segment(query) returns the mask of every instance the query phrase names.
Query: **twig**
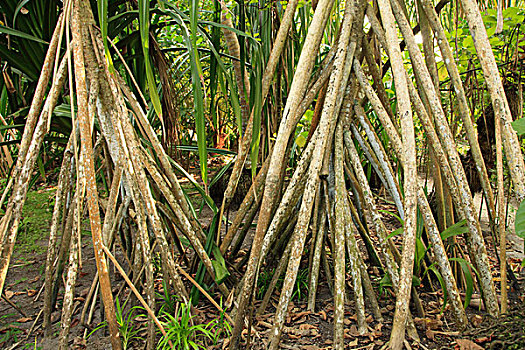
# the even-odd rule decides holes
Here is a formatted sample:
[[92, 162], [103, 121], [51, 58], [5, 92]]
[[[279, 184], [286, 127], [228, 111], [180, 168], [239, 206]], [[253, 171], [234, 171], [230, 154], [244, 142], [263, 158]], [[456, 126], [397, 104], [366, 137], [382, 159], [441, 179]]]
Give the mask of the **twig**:
[[85, 305], [82, 311], [80, 320], [81, 324], [85, 324], [85, 315], [90, 304], [91, 298], [92, 298], [96, 288], [98, 285], [98, 270], [97, 273], [96, 273], [85, 300]]
[[18, 346], [19, 345], [23, 342], [21, 341], [18, 342], [14, 344], [13, 345], [12, 347], [7, 350], [13, 350], [17, 348]]
[[39, 290], [34, 299], [33, 298], [33, 302], [36, 302], [39, 298], [45, 287], [45, 283], [44, 285], [43, 283]]
[[35, 327], [39, 319], [43, 312], [43, 309], [41, 309], [33, 323], [30, 329], [29, 329], [25, 339], [28, 340], [31, 334], [35, 329]]
[[24, 263], [12, 265], [11, 268], [23, 267], [29, 265], [33, 264], [37, 261], [34, 260], [30, 260], [32, 261], [28, 261]]
[[17, 305], [8, 298], [7, 297], [3, 292], [2, 294], [2, 298], [10, 305], [15, 309], [24, 317], [28, 317], [27, 314], [20, 309]]
[[233, 320], [231, 318], [221, 306], [215, 302], [215, 301], [198, 283], [188, 274], [179, 266], [177, 266], [179, 270], [196, 288], [214, 305], [219, 311], [223, 313], [229, 322], [233, 324]]
[[[136, 296], [148, 314], [159, 328], [164, 337], [167, 335], [164, 328], [156, 316], [154, 312], [148, 305], [136, 288], [131, 281], [125, 272], [116, 259], [108, 249], [105, 245], [101, 245], [102, 249], [113, 263], [119, 272], [128, 284], [130, 288]], [[174, 346], [168, 338], [168, 342], [171, 348]]]

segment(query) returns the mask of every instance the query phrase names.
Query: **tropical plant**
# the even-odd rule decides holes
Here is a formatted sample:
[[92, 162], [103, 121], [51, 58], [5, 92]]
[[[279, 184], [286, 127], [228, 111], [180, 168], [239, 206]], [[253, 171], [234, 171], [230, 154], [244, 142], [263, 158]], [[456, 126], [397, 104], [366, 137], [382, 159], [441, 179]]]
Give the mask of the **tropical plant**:
[[[0, 338], [0, 345], [4, 346], [8, 346], [9, 342], [17, 343], [19, 338], [22, 334], [22, 330], [19, 329], [19, 325], [21, 325], [17, 322], [11, 322], [4, 327], [5, 329]], [[0, 320], [4, 321], [5, 320], [15, 315], [16, 314], [7, 314], [0, 316]]]
[[[0, 204], [7, 200], [0, 227], [0, 292], [4, 286], [18, 232], [24, 230], [22, 209], [35, 176], [46, 179], [55, 159], [63, 161], [58, 177], [45, 271], [43, 327], [47, 336], [52, 334], [51, 314], [57, 305], [57, 291], [64, 277], [67, 286], [61, 303], [62, 318], [59, 346], [66, 349], [74, 305], [83, 213], [87, 206], [102, 301], [113, 348], [122, 349], [119, 327], [128, 319], [113, 298], [108, 257], [119, 266], [110, 248], [121, 249], [134, 279], [118, 268], [150, 319], [147, 339], [150, 349], [156, 342], [155, 324], [162, 336], [158, 347], [201, 348], [217, 340], [217, 334], [231, 335], [230, 349], [237, 350], [254, 295], [266, 287], [273, 267], [277, 266], [271, 281], [281, 289], [268, 348], [277, 350], [291, 299], [308, 294], [309, 307], [314, 310], [321, 260], [327, 281], [334, 291], [334, 348], [343, 348], [346, 276], [351, 275], [359, 333], [367, 332], [366, 307], [381, 321], [382, 317], [361, 246], [361, 240], [375, 263], [384, 266], [385, 279], [395, 291], [396, 304], [390, 348], [403, 347], [405, 330], [415, 339], [417, 335], [408, 308], [422, 276], [435, 276], [445, 291], [458, 329], [467, 325], [460, 289], [471, 295], [476, 279], [488, 313], [496, 317], [499, 311], [487, 248], [460, 153], [470, 154], [489, 209], [492, 231], [502, 234], [502, 269], [505, 264], [503, 166], [519, 203], [525, 198], [525, 173], [519, 120], [510, 127], [513, 117], [500, 76], [517, 90], [521, 101], [522, 9], [482, 4], [483, 16], [473, 0], [461, 0], [459, 4], [378, 0], [372, 6], [365, 1], [211, 2], [72, 0], [57, 2], [7, 0], [1, 3], [0, 50], [3, 71], [0, 81], [1, 149], [6, 159], [0, 165], [0, 173], [10, 173]], [[220, 318], [207, 325], [194, 324], [190, 304], [197, 304], [201, 295], [213, 301], [214, 291], [228, 298], [233, 287], [240, 289], [234, 323], [218, 303]], [[495, 128], [498, 210], [490, 177], [490, 164], [476, 134], [490, 99]], [[428, 147], [432, 164], [438, 211], [436, 215], [416, 172]], [[235, 158], [210, 182], [208, 171], [209, 154], [222, 147], [230, 147]], [[229, 210], [244, 168], [249, 166], [253, 182], [230, 225]], [[220, 207], [209, 196], [209, 185], [225, 173], [228, 166], [232, 170]], [[389, 236], [379, 202], [394, 206], [401, 228]], [[156, 277], [164, 279], [160, 322], [156, 315]], [[370, 184], [374, 173], [391, 201], [374, 195]], [[214, 212], [212, 222], [198, 222], [206, 204]], [[461, 234], [466, 246], [459, 255], [451, 242]], [[254, 240], [245, 240], [255, 220]], [[455, 213], [466, 221], [453, 227]], [[309, 256], [311, 270], [304, 270], [304, 256]], [[189, 188], [196, 188], [198, 199], [190, 198]], [[435, 262], [425, 269], [430, 251]], [[180, 273], [193, 284], [190, 292]], [[135, 337], [134, 329], [127, 329], [128, 339]], [[240, 283], [234, 270], [244, 274]]]
[[[133, 307], [126, 311], [125, 312], [127, 301], [121, 306], [118, 297], [117, 297], [115, 301], [116, 305], [116, 319], [122, 344], [123, 349], [133, 349], [135, 342], [142, 338], [141, 333], [143, 332], [144, 328], [136, 324], [135, 319], [136, 318], [135, 311], [142, 310], [141, 307], [137, 306]], [[96, 327], [88, 334], [88, 338], [92, 336], [96, 332], [99, 330], [107, 327], [107, 323], [108, 322], [104, 321]]]
[[212, 319], [207, 325], [207, 329], [209, 329], [212, 334], [213, 338], [213, 345], [217, 344], [219, 340], [227, 338], [231, 336], [232, 328], [226, 317], [226, 313], [223, 309], [223, 302], [222, 297], [219, 304], [221, 309], [217, 318]]
[[169, 288], [166, 282], [163, 279], [162, 284], [163, 290], [163, 294], [157, 293], [157, 296], [160, 296], [161, 300], [161, 307], [159, 311], [160, 314], [164, 313], [171, 314], [175, 314], [177, 305], [180, 301], [178, 300], [176, 296], [170, 293]]
[[214, 339], [214, 335], [208, 326], [216, 326], [213, 322], [208, 325], [198, 324], [194, 324], [194, 316], [191, 315], [191, 304], [179, 303], [173, 316], [165, 311], [160, 315], [164, 320], [162, 323], [166, 330], [166, 334], [162, 336], [157, 346], [157, 349], [173, 349], [171, 348], [186, 350], [206, 349], [206, 341], [210, 341]]
[[298, 274], [296, 281], [296, 285], [294, 291], [292, 295], [292, 299], [297, 299], [298, 301], [302, 301], [308, 294], [308, 276], [309, 272], [308, 269], [302, 269]]

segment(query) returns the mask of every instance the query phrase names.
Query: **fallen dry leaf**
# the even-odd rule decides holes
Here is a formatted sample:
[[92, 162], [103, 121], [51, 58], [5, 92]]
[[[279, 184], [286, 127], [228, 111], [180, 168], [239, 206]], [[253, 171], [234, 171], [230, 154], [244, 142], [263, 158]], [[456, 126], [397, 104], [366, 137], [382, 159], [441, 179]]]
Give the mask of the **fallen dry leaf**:
[[226, 338], [223, 344], [222, 349], [223, 350], [227, 349], [229, 345], [230, 340], [227, 338]]
[[294, 321], [300, 318], [302, 318], [307, 315], [311, 314], [311, 311], [301, 311], [303, 312], [299, 312], [292, 315], [292, 320], [294, 320]]
[[24, 323], [32, 320], [32, 318], [30, 317], [24, 317], [17, 319], [16, 322], [20, 323]]
[[30, 297], [34, 297], [32, 296], [36, 295], [37, 291], [36, 290], [30, 289], [31, 290], [27, 290], [27, 295]]
[[303, 336], [316, 336], [319, 334], [317, 328], [299, 329], [291, 327], [284, 327], [283, 332], [287, 334], [291, 337], [293, 336], [297, 336], [299, 338]]
[[492, 340], [493, 336], [486, 336], [479, 338], [475, 339], [475, 342], [479, 344], [484, 344], [482, 343], [488, 342]]
[[272, 324], [265, 321], [261, 321], [263, 320], [259, 321], [258, 321], [257, 325], [263, 326], [269, 329], [270, 329], [274, 326]]
[[73, 328], [77, 326], [80, 322], [81, 321], [77, 318], [76, 318], [72, 320], [71, 325], [70, 327]]
[[348, 346], [353, 347], [357, 346], [358, 344], [358, 340], [356, 337], [354, 340], [348, 343]]
[[301, 347], [303, 348], [301, 349], [306, 350], [320, 350], [320, 348], [316, 345], [305, 345]]
[[322, 319], [326, 321], [327, 319], [327, 315], [325, 311], [323, 310], [322, 309], [319, 313], [319, 315], [321, 318]]
[[[241, 333], [241, 336], [244, 341], [246, 339], [248, 334], [248, 330], [247, 329], [243, 329]], [[251, 332], [251, 336], [254, 336], [256, 331], [256, 330], [252, 328], [250, 334]]]
[[5, 291], [5, 295], [9, 300], [13, 295], [14, 297], [14, 292], [10, 291]]
[[230, 308], [233, 302], [234, 296], [235, 288], [232, 288], [232, 290], [229, 295], [224, 305], [224, 309], [227, 310]]
[[375, 339], [375, 334], [373, 333], [368, 332], [364, 334], [364, 336], [368, 336], [369, 339], [372, 343]]
[[295, 322], [296, 324], [305, 323], [307, 320], [307, 316], [305, 315], [299, 319], [296, 319]]
[[301, 324], [300, 326], [299, 324], [299, 329], [302, 330], [313, 329], [317, 329], [317, 327], [313, 325], [309, 324]]
[[471, 318], [471, 322], [474, 327], [476, 327], [480, 326], [483, 321], [483, 317], [480, 315], [473, 315]]
[[434, 330], [441, 327], [444, 324], [441, 320], [433, 318], [419, 318], [417, 316], [414, 320], [415, 323], [423, 327], [428, 330]]
[[383, 335], [384, 334], [380, 331], [375, 330], [370, 333], [371, 334], [375, 337], [379, 337]]
[[457, 339], [456, 342], [457, 344], [455, 348], [457, 350], [484, 350], [484, 348], [478, 345], [472, 341], [468, 339]]
[[356, 326], [354, 325], [352, 325], [349, 330], [349, 334], [355, 337], [359, 336], [360, 335]]
[[76, 350], [82, 350], [86, 349], [86, 339], [84, 339], [81, 337], [75, 337], [73, 344], [73, 349]]

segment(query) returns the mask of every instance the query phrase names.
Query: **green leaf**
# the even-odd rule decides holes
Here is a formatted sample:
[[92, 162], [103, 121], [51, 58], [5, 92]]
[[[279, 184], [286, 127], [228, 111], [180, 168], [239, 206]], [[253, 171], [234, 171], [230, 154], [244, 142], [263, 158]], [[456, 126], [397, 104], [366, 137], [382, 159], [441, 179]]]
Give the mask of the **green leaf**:
[[4, 130], [17, 129], [19, 128], [22, 129], [24, 128], [25, 124], [17, 124], [13, 125], [4, 125], [0, 126], [0, 131]]
[[[262, 64], [257, 64], [256, 76], [255, 93], [253, 125], [252, 137], [250, 149], [251, 149], [250, 157], [251, 161], [251, 170], [252, 178], [256, 177], [255, 176], [260, 148], [261, 127], [262, 121], [262, 117], [261, 113], [262, 109], [262, 99], [261, 97], [262, 81], [259, 77], [263, 75], [261, 69]], [[262, 62], [259, 50], [255, 54], [255, 60], [261, 62]]]
[[505, 42], [501, 40], [496, 36], [495, 36], [491, 38], [490, 37], [489, 41], [492, 47], [495, 47], [500, 46], [505, 44]]
[[472, 274], [469, 268], [470, 264], [464, 259], [460, 258], [451, 258], [449, 260], [451, 261], [455, 261], [459, 263], [462, 269], [466, 284], [466, 289], [464, 307], [465, 309], [468, 305], [469, 306], [471, 298], [473, 293], [474, 283], [472, 276]]
[[463, 46], [466, 48], [470, 49], [474, 49], [474, 45], [473, 38], [471, 36], [467, 36], [463, 41]]
[[44, 44], [48, 44], [49, 43], [41, 39], [26, 33], [18, 30], [6, 27], [7, 26], [0, 25], [0, 33], [2, 33], [30, 40]]
[[514, 19], [519, 13], [520, 9], [516, 7], [509, 7], [504, 10], [503, 10], [502, 14], [504, 19]]
[[416, 243], [416, 253], [417, 265], [416, 265], [419, 271], [419, 268], [421, 261], [424, 257], [428, 249], [425, 246], [421, 239], [422, 238], [417, 238]]
[[432, 271], [437, 278], [440, 284], [442, 291], [443, 291], [444, 299], [442, 310], [442, 313], [445, 309], [445, 307], [448, 301], [448, 295], [444, 281], [442, 276], [440, 272], [437, 268], [435, 264], [431, 264], [424, 273], [423, 276], [427, 274], [428, 271]]
[[390, 277], [390, 276], [387, 272], [382, 278], [379, 283], [380, 286], [383, 287], [392, 287], [392, 283]]
[[108, 41], [108, 0], [98, 0], [97, 2], [99, 22], [103, 41], [104, 49], [106, 60], [108, 64], [109, 70], [112, 74], [114, 72], [114, 68], [113, 64], [109, 50]]
[[30, 0], [23, 0], [19, 2], [15, 10], [15, 12], [13, 18], [13, 26], [15, 29], [16, 25], [16, 20], [18, 15], [22, 9], [29, 1]]
[[156, 83], [155, 77], [151, 66], [149, 54], [149, 37], [150, 17], [149, 0], [138, 0], [139, 8], [139, 21], [141, 40], [144, 57], [149, 93], [154, 108], [162, 124], [163, 130], [165, 130], [165, 127], [162, 115], [162, 109]]
[[213, 247], [213, 253], [215, 257], [216, 260], [212, 260], [212, 265], [214, 269], [215, 275], [215, 281], [217, 284], [221, 284], [230, 274], [226, 267], [226, 264], [224, 259], [221, 253], [219, 248], [214, 244]]
[[521, 202], [521, 203], [516, 214], [515, 221], [515, 231], [516, 235], [522, 238], [525, 238], [525, 200]]
[[464, 219], [444, 230], [441, 234], [441, 238], [443, 241], [453, 236], [463, 234], [468, 232], [468, 228], [466, 224], [466, 220]]
[[413, 287], [417, 287], [417, 286], [421, 285], [421, 281], [418, 276], [412, 275], [412, 285]]
[[384, 213], [390, 215], [394, 217], [398, 220], [401, 225], [404, 225], [404, 221], [400, 216], [393, 212], [388, 210], [378, 210], [379, 212]]
[[[212, 153], [216, 153], [222, 155], [232, 156], [236, 156], [238, 154], [237, 153], [230, 150], [226, 149], [208, 148], [208, 151]], [[179, 151], [198, 152], [198, 147], [191, 145], [178, 145], [177, 148]]]
[[521, 118], [517, 120], [512, 122], [512, 126], [518, 135], [519, 136], [521, 136], [525, 134], [525, 118]]
[[216, 22], [208, 21], [202, 20], [204, 21], [200, 21], [200, 24], [204, 25], [204, 24], [220, 28], [226, 29], [232, 32], [233, 32], [239, 36], [245, 37], [251, 40], [255, 43], [257, 43], [257, 39], [247, 33], [244, 32], [232, 27], [227, 26], [223, 24]]
[[[176, 162], [171, 158], [169, 158], [170, 163], [174, 166], [174, 168], [190, 181], [190, 182], [200, 194], [206, 203], [215, 214], [218, 210], [212, 198], [206, 193], [204, 188], [196, 181], [194, 177], [185, 170], [181, 165]], [[190, 204], [191, 209], [191, 201], [188, 197], [188, 204]], [[194, 213], [195, 218], [197, 218], [196, 214]]]
[[302, 134], [298, 134], [300, 135], [296, 138], [296, 144], [300, 147], [304, 147], [306, 143], [306, 139]]
[[387, 237], [387, 239], [389, 239], [395, 236], [403, 233], [403, 227], [401, 227], [391, 232]]
[[204, 113], [204, 96], [203, 87], [201, 81], [203, 75], [200, 65], [200, 61], [196, 43], [197, 39], [198, 0], [192, 0], [191, 6], [190, 27], [189, 30], [179, 14], [174, 13], [170, 14], [180, 23], [183, 32], [184, 41], [189, 53], [193, 89], [193, 93], [195, 108], [195, 119], [200, 166], [202, 179], [206, 185], [208, 181], [207, 157], [208, 153], [206, 141], [206, 119]]
[[236, 158], [234, 158], [234, 159], [230, 161], [224, 166], [221, 169], [213, 178], [210, 183], [210, 187], [212, 186], [224, 176], [234, 163], [234, 162]]

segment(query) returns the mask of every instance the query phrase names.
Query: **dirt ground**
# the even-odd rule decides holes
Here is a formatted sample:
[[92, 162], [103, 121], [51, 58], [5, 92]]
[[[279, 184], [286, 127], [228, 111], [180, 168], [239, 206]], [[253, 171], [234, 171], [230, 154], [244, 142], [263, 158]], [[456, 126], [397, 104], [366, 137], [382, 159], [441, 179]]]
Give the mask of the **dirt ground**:
[[[473, 296], [471, 304], [467, 310], [472, 327], [461, 333], [457, 332], [447, 307], [442, 311], [443, 296], [439, 288], [432, 290], [417, 288], [425, 310], [425, 316], [413, 315], [420, 338], [419, 342], [411, 340], [409, 344], [414, 349], [525, 349], [525, 310], [523, 299], [525, 288], [524, 277], [518, 269], [523, 255], [523, 241], [514, 235], [511, 228], [509, 234], [509, 262], [518, 279], [518, 284], [513, 284], [510, 291], [510, 312], [508, 317], [500, 320], [494, 320], [484, 314], [478, 293]], [[28, 226], [20, 235], [8, 274], [4, 296], [0, 301], [0, 349], [56, 349], [60, 314], [57, 310], [53, 315], [53, 338], [43, 339], [41, 311], [43, 306], [43, 285], [47, 238], [42, 227], [49, 224], [50, 216], [36, 222], [28, 220], [34, 215], [45, 215], [35, 211], [27, 211], [24, 215]], [[306, 299], [295, 299], [290, 306], [289, 314], [281, 343], [282, 349], [303, 349], [308, 350], [331, 349], [332, 335], [333, 298], [325, 280], [321, 275], [315, 313], [306, 310]], [[76, 287], [75, 310], [70, 336], [70, 348], [75, 349], [111, 349], [105, 330], [99, 330], [85, 341], [81, 338], [99, 324], [101, 317], [98, 305], [94, 311], [92, 322], [88, 325], [81, 324], [80, 320], [85, 298], [95, 275], [95, 265], [89, 230], [82, 234], [82, 246], [83, 264]], [[356, 317], [353, 311], [353, 296], [349, 294], [345, 322], [345, 335], [348, 349], [380, 349], [389, 339], [394, 306], [392, 293], [387, 287], [379, 300], [384, 319], [381, 323], [375, 321], [371, 315], [367, 315], [370, 330], [364, 335], [358, 335], [356, 325]], [[265, 349], [269, 332], [273, 319], [273, 313], [278, 302], [278, 295], [274, 295], [266, 314], [252, 320], [252, 333], [249, 340], [254, 349]], [[216, 310], [202, 299], [196, 310], [198, 320], [204, 323], [217, 316]], [[49, 201], [35, 204], [48, 213], [53, 208]], [[113, 276], [114, 292], [118, 291], [124, 281]], [[37, 191], [52, 198], [53, 188], [42, 188]], [[132, 342], [131, 349], [143, 349], [144, 341]], [[376, 284], [380, 277], [376, 268], [369, 271]], [[498, 286], [498, 263], [493, 259], [495, 281]], [[210, 213], [203, 212], [203, 226], [210, 221]], [[207, 347], [221, 349], [228, 345], [222, 339], [216, 346]], [[140, 326], [145, 324], [145, 319], [138, 317], [134, 321]], [[32, 231], [39, 231], [42, 235], [28, 239]], [[492, 238], [487, 236], [488, 248], [493, 251]], [[509, 227], [513, 228], [511, 208], [509, 218]], [[61, 290], [58, 297], [59, 306], [63, 295]], [[138, 334], [145, 338], [145, 330]], [[247, 330], [242, 335], [247, 341]], [[395, 226], [395, 220], [389, 224]]]

